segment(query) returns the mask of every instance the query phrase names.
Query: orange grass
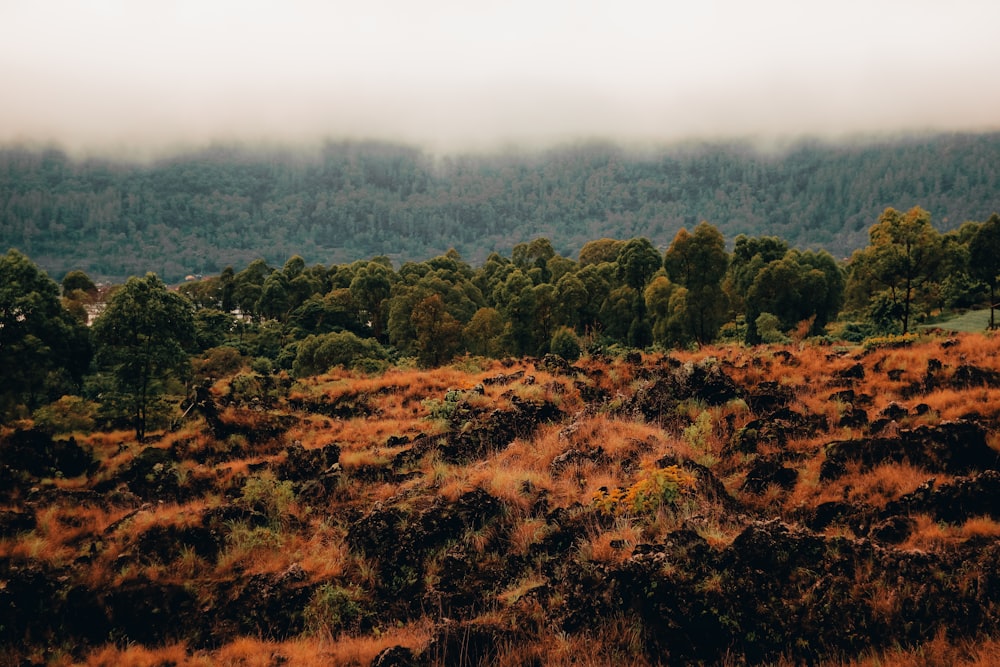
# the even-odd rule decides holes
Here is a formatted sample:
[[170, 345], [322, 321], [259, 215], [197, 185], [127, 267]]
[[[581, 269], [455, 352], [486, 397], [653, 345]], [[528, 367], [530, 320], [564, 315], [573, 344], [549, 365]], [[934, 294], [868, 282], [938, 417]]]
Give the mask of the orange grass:
[[[108, 645], [95, 650], [79, 664], [88, 667], [163, 667], [170, 664], [179, 667], [272, 667], [279, 664], [291, 667], [316, 667], [334, 665], [369, 665], [382, 650], [392, 646], [404, 646], [416, 651], [422, 649], [431, 638], [430, 624], [418, 622], [401, 627], [387, 629], [378, 634], [359, 636], [341, 635], [331, 639], [304, 637], [282, 642], [273, 642], [249, 637], [239, 638], [215, 650], [190, 652], [183, 643], [156, 648], [133, 645], [122, 647]], [[75, 663], [67, 659], [52, 664], [68, 666]]]

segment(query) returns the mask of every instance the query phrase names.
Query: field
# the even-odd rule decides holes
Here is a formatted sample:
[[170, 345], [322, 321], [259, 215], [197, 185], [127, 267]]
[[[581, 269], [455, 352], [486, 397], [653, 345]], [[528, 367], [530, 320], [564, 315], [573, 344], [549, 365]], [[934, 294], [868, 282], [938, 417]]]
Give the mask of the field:
[[129, 432], [44, 433], [25, 420], [0, 430], [0, 664], [103, 665], [628, 665], [683, 664], [990, 665], [1000, 650], [1000, 339], [987, 334], [925, 334], [856, 345], [728, 346], [650, 354], [593, 354], [571, 364], [557, 357], [495, 361], [469, 357], [433, 371], [399, 367], [374, 376], [339, 370], [301, 380], [242, 369], [203, 388], [176, 428], [137, 442]]

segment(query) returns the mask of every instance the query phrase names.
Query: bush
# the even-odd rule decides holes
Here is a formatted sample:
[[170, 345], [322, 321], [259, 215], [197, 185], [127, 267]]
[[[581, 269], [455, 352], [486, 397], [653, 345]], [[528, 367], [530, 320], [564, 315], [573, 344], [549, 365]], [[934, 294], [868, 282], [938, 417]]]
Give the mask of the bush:
[[91, 431], [94, 427], [94, 419], [97, 409], [97, 405], [78, 396], [63, 396], [59, 399], [48, 405], [38, 408], [33, 415], [33, 420], [37, 428], [51, 434], [68, 433], [76, 431]]
[[228, 346], [220, 346], [208, 350], [200, 357], [193, 360], [192, 365], [193, 372], [196, 379], [225, 377], [230, 375], [239, 369], [243, 363], [243, 358], [239, 350]]
[[553, 336], [550, 346], [551, 353], [555, 354], [570, 362], [576, 361], [581, 356], [581, 345], [579, 339], [574, 331], [567, 327], [560, 327]]
[[755, 323], [758, 334], [762, 342], [770, 344], [785, 343], [789, 342], [788, 337], [783, 334], [780, 329], [780, 319], [771, 313], [763, 312], [756, 318]]
[[663, 468], [645, 467], [635, 483], [627, 489], [621, 488], [611, 491], [601, 490], [594, 494], [592, 501], [598, 511], [610, 515], [653, 515], [663, 506], [675, 504], [681, 496], [692, 493], [696, 484], [695, 476], [676, 465]]
[[296, 378], [323, 373], [335, 366], [351, 367], [362, 360], [369, 365], [374, 361], [387, 361], [388, 355], [379, 343], [373, 339], [363, 339], [350, 332], [349, 331], [309, 336], [299, 343], [292, 369]]
[[316, 589], [310, 601], [303, 611], [303, 617], [307, 634], [331, 637], [343, 630], [357, 626], [362, 619], [363, 611], [359, 601], [359, 596], [356, 592], [328, 583]]

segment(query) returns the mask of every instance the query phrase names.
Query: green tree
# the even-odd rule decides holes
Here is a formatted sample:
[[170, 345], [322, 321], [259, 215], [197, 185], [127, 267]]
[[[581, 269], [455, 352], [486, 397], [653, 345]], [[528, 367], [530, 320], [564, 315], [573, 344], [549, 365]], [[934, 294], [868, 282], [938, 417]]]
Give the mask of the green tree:
[[420, 301], [412, 311], [411, 318], [416, 337], [415, 343], [418, 362], [421, 366], [430, 367], [437, 366], [451, 359], [457, 352], [460, 346], [462, 329], [461, 323], [448, 312], [440, 295], [434, 294]]
[[503, 318], [496, 309], [488, 307], [478, 309], [470, 321], [463, 330], [463, 340], [467, 350], [473, 354], [492, 357], [498, 357], [502, 352], [502, 336], [505, 324]]
[[191, 303], [178, 294], [170, 291], [154, 273], [148, 273], [144, 278], [132, 277], [111, 298], [105, 310], [94, 324], [93, 329], [99, 367], [110, 372], [115, 393], [135, 426], [137, 440], [144, 438], [151, 415], [157, 410], [159, 398], [163, 392], [162, 382], [171, 372], [182, 372], [188, 365], [188, 355], [184, 349], [193, 345], [195, 338]]
[[996, 329], [995, 315], [997, 282], [1000, 278], [1000, 215], [994, 212], [988, 220], [981, 225], [969, 241], [970, 267], [973, 277], [983, 281], [988, 285], [990, 292], [990, 329]]
[[379, 263], [371, 262], [357, 272], [350, 284], [350, 291], [354, 301], [360, 306], [362, 319], [367, 319], [376, 338], [382, 340], [384, 332], [387, 307], [387, 301], [391, 293], [392, 281], [392, 273], [390, 269]]
[[11, 250], [0, 258], [0, 366], [3, 370], [3, 381], [0, 385], [0, 416], [11, 416], [20, 404], [30, 409], [78, 389], [92, 356], [87, 329], [61, 305], [58, 285], [18, 250]]
[[725, 250], [724, 238], [717, 228], [704, 221], [696, 226], [693, 235], [682, 228], [675, 237], [665, 255], [664, 266], [671, 281], [687, 289], [684, 301], [689, 312], [682, 316], [691, 325], [690, 332], [699, 343], [707, 343], [714, 339], [726, 317], [728, 303], [722, 285], [729, 263], [729, 257]]
[[93, 293], [98, 290], [95, 284], [86, 273], [80, 270], [70, 270], [64, 277], [61, 283], [62, 293], [66, 295], [78, 290], [87, 293]]
[[938, 277], [938, 270], [943, 254], [941, 236], [932, 225], [929, 213], [917, 206], [902, 214], [891, 207], [884, 210], [878, 222], [869, 229], [870, 246], [852, 256], [851, 280], [864, 286], [870, 300], [880, 291], [893, 306], [903, 333], [909, 332], [916, 301], [924, 288]]
[[620, 280], [637, 292], [641, 292], [652, 277], [662, 265], [663, 259], [659, 252], [654, 248], [649, 240], [644, 238], [636, 238], [628, 241], [620, 247], [616, 260], [618, 267], [618, 276]]

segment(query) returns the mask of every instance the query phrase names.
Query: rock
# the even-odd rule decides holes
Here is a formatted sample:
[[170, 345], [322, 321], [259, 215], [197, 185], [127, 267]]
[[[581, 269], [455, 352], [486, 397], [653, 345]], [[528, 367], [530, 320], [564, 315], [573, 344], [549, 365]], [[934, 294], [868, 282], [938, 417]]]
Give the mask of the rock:
[[456, 409], [451, 421], [451, 429], [444, 444], [440, 448], [442, 459], [452, 463], [467, 463], [507, 447], [514, 439], [528, 437], [543, 423], [557, 419], [563, 413], [554, 403], [547, 401], [541, 402], [525, 401], [512, 394], [510, 398], [511, 410], [495, 409], [482, 416], [481, 410], [472, 408], [463, 402]]
[[396, 645], [384, 649], [376, 655], [371, 664], [371, 667], [418, 667], [419, 663], [411, 648]]
[[837, 371], [833, 374], [836, 379], [843, 380], [863, 379], [865, 376], [865, 370], [863, 365], [859, 362], [851, 366]]
[[745, 393], [744, 399], [750, 409], [754, 414], [763, 416], [788, 406], [794, 396], [790, 387], [783, 385], [776, 381], [763, 381], [751, 390]]
[[85, 473], [93, 463], [92, 457], [80, 447], [72, 437], [67, 440], [55, 440], [48, 434], [38, 429], [16, 430], [0, 441], [0, 458], [6, 466], [15, 471], [20, 471], [37, 478], [61, 476], [66, 477], [76, 477]]
[[908, 409], [896, 402], [890, 402], [879, 414], [880, 417], [891, 421], [900, 421], [909, 415]]
[[109, 623], [112, 629], [111, 635], [119, 641], [153, 645], [173, 641], [188, 640], [203, 630], [198, 600], [190, 589], [181, 584], [158, 582], [141, 578], [129, 581], [109, 591], [105, 597], [105, 604], [109, 612]]
[[589, 462], [597, 464], [607, 464], [611, 461], [602, 447], [598, 445], [595, 449], [584, 450], [573, 447], [566, 450], [554, 458], [550, 465], [550, 470], [555, 474], [561, 473], [565, 468], [585, 462]]
[[322, 447], [306, 450], [298, 440], [286, 449], [286, 460], [277, 466], [276, 475], [279, 479], [295, 481], [300, 481], [317, 478], [326, 473], [332, 472], [338, 464], [341, 451], [339, 446], [335, 444], [329, 444]]
[[757, 495], [764, 493], [768, 487], [773, 485], [785, 490], [791, 490], [795, 485], [798, 478], [798, 470], [784, 466], [779, 460], [758, 459], [749, 471], [741, 488]]
[[887, 517], [920, 513], [928, 514], [938, 521], [959, 524], [973, 517], [982, 516], [1000, 520], [1000, 471], [988, 470], [977, 475], [958, 477], [951, 482], [935, 488], [935, 480], [931, 479], [912, 492], [887, 504], [881, 515]]
[[843, 411], [837, 426], [844, 428], [862, 428], [868, 425], [869, 421], [867, 412], [863, 409], [850, 404]]
[[883, 520], [871, 526], [870, 532], [870, 536], [874, 539], [887, 544], [899, 544], [907, 540], [916, 528], [917, 524], [915, 520], [910, 517], [896, 515]]
[[572, 368], [569, 362], [559, 355], [549, 353], [544, 356], [539, 363], [539, 367], [555, 375], [568, 375], [572, 374]]
[[214, 562], [223, 545], [222, 536], [209, 528], [199, 525], [184, 527], [173, 525], [155, 525], [135, 538], [134, 549], [138, 560], [146, 564], [153, 563], [167, 564], [181, 557], [186, 550], [190, 549], [198, 556], [209, 562]]
[[834, 442], [825, 446], [826, 459], [820, 467], [820, 480], [836, 479], [846, 471], [848, 462], [858, 463], [863, 470], [869, 470], [882, 463], [906, 463], [934, 472], [942, 472], [955, 475], [964, 475], [976, 470], [996, 469], [999, 455], [987, 445], [984, 429], [977, 424], [965, 421], [943, 422], [936, 426], [921, 426], [915, 429], [901, 429], [896, 437], [877, 437]]
[[24, 512], [13, 510], [0, 510], [0, 537], [14, 537], [17, 533], [32, 531], [36, 526], [36, 520], [34, 512]]
[[1000, 387], [1000, 372], [989, 369], [985, 369], [970, 365], [960, 365], [956, 369], [952, 377], [951, 382], [952, 386], [959, 389], [984, 386], [991, 388], [996, 388]]

